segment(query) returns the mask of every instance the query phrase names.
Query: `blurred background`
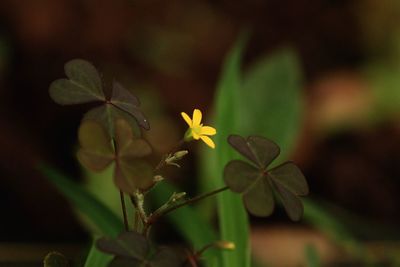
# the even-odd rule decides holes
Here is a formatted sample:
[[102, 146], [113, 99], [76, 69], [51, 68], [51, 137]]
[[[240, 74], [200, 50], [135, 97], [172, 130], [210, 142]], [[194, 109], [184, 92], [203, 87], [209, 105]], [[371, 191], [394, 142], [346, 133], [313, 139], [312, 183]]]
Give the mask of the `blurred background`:
[[[76, 132], [83, 114], [90, 105], [62, 107], [54, 103], [48, 95], [49, 83], [64, 76], [63, 64], [70, 59], [81, 58], [91, 61], [101, 70], [105, 82], [110, 84], [115, 78], [141, 98], [142, 106], [152, 124], [152, 130], [147, 136], [161, 154], [169, 150], [185, 131], [185, 125], [179, 116], [180, 111], [191, 112], [195, 106], [211, 114], [215, 90], [224, 57], [244, 27], [251, 32], [244, 58], [244, 69], [262, 55], [272, 53], [278, 48], [290, 46], [297, 52], [303, 72], [302, 94], [305, 111], [302, 117], [300, 134], [289, 158], [298, 163], [308, 180], [312, 197], [343, 222], [358, 239], [367, 244], [368, 255], [384, 266], [399, 266], [400, 258], [400, 211], [400, 2], [393, 0], [350, 0], [245, 1], [129, 0], [29, 0], [23, 1], [1, 0], [0, 5], [0, 208], [2, 212], [0, 224], [0, 262], [40, 261], [43, 251], [61, 248], [67, 254], [78, 258], [90, 238], [66, 201], [35, 168], [37, 163], [44, 161], [87, 185], [100, 195], [104, 194], [80, 167], [75, 158], [77, 143]], [[267, 219], [252, 218], [252, 245], [257, 262], [271, 266], [304, 266], [303, 245], [314, 244], [323, 263], [354, 262], [353, 258], [325, 235], [304, 223], [291, 224], [282, 211]], [[197, 153], [185, 162], [184, 170], [173, 175], [183, 181], [184, 175], [196, 173]], [[196, 183], [186, 182], [187, 191], [195, 191]]]

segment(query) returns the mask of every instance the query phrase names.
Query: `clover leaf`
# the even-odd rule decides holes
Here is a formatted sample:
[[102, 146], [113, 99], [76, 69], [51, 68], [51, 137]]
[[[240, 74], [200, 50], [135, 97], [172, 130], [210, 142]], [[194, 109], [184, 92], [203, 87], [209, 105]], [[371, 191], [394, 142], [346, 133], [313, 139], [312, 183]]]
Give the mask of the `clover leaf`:
[[156, 249], [152, 248], [148, 240], [142, 235], [136, 232], [130, 231], [132, 232], [125, 232], [121, 234], [116, 239], [104, 238], [99, 239], [96, 243], [98, 249], [106, 253], [112, 254], [115, 256], [109, 265], [109, 267], [133, 267], [137, 266], [150, 267], [178, 267], [183, 266], [185, 259], [184, 254], [177, 250], [169, 247], [164, 247]]
[[84, 120], [95, 120], [100, 123], [108, 130], [110, 135], [113, 136], [115, 127], [114, 123], [118, 118], [122, 118], [128, 121], [132, 127], [137, 124], [132, 124], [132, 119], [136, 120], [138, 125], [144, 129], [149, 130], [149, 123], [139, 108], [140, 103], [136, 96], [135, 96], [117, 82], [113, 82], [111, 99], [107, 99], [105, 95], [101, 78], [99, 73], [93, 65], [87, 61], [80, 59], [75, 59], [66, 63], [64, 68], [67, 78], [55, 80], [50, 86], [49, 93], [52, 99], [57, 103], [61, 105], [69, 105], [93, 102], [101, 102], [101, 106], [93, 108], [84, 115]]
[[298, 167], [293, 162], [286, 162], [274, 168], [268, 169], [273, 160], [276, 159], [280, 152], [280, 147], [273, 142], [265, 138], [256, 136], [250, 136], [246, 138], [236, 135], [230, 135], [228, 139], [229, 144], [238, 152], [249, 160], [253, 164], [240, 160], [232, 160], [225, 166], [224, 173], [224, 180], [227, 186], [233, 191], [242, 195], [245, 206], [250, 213], [254, 215], [263, 217], [268, 216], [273, 212], [275, 204], [274, 195], [281, 201], [290, 219], [296, 221], [300, 219], [303, 213], [303, 206], [299, 196], [304, 196], [308, 194], [308, 186], [305, 178]]
[[145, 190], [153, 185], [154, 181], [153, 168], [145, 161], [141, 158], [151, 154], [152, 150], [149, 144], [143, 139], [134, 137], [130, 126], [125, 120], [119, 119], [115, 124], [115, 137], [112, 139], [102, 126], [95, 121], [83, 121], [78, 132], [78, 136], [81, 147], [78, 151], [77, 155], [78, 159], [82, 165], [91, 170], [96, 172], [101, 171], [108, 167], [111, 163], [115, 162], [114, 177], [114, 181], [118, 188], [127, 193], [131, 194], [138, 189]]

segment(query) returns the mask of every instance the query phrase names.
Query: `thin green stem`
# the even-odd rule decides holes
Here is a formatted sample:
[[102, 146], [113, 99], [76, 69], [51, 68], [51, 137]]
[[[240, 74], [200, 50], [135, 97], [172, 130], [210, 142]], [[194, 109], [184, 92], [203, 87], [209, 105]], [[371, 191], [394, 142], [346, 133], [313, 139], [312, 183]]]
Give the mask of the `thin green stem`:
[[129, 226], [128, 221], [126, 208], [124, 196], [124, 194], [120, 189], [120, 198], [121, 204], [123, 215], [124, 224], [126, 232], [127, 231], [129, 231]]
[[203, 194], [202, 194], [190, 199], [188, 199], [176, 205], [168, 207], [164, 209], [155, 212], [149, 217], [148, 222], [150, 224], [154, 223], [158, 218], [167, 214], [173, 211], [186, 205], [192, 204], [201, 200], [219, 193], [228, 189], [230, 188], [226, 186]]

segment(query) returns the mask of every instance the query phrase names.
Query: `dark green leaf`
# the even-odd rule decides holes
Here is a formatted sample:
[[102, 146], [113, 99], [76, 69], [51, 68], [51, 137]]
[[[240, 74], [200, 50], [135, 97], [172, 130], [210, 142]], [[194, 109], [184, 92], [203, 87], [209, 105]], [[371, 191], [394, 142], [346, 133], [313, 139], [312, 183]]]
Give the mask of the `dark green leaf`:
[[66, 259], [64, 255], [58, 252], [51, 252], [47, 254], [44, 260], [44, 267], [68, 267], [69, 265], [68, 260]]
[[114, 81], [113, 86], [113, 91], [112, 96], [110, 102], [117, 107], [133, 116], [141, 127], [147, 130], [151, 129], [150, 128], [148, 120], [146, 119], [144, 115], [139, 108], [140, 104], [139, 100], [132, 94], [127, 90], [120, 84]]
[[39, 166], [40, 171], [52, 182], [61, 193], [65, 195], [72, 205], [78, 209], [83, 214], [100, 230], [102, 234], [110, 236], [116, 236], [123, 230], [123, 224], [119, 217], [111, 211], [93, 196], [70, 178], [66, 177], [56, 170], [47, 165], [43, 164]]
[[101, 251], [121, 257], [137, 259], [142, 261], [146, 259], [148, 252], [149, 248], [149, 244], [144, 236], [136, 232], [131, 231], [129, 232], [124, 232], [115, 239], [109, 238], [102, 238], [96, 241], [96, 245]]
[[267, 178], [266, 180], [264, 175], [262, 176], [254, 182], [252, 186], [248, 188], [248, 189], [243, 195], [243, 200], [247, 210], [252, 214], [256, 216], [265, 217], [271, 215], [274, 209], [274, 200], [272, 191], [271, 186]]
[[53, 82], [50, 86], [50, 95], [55, 102], [62, 105], [78, 104], [96, 101], [105, 101], [101, 80], [98, 72], [92, 64], [84, 60], [79, 59], [75, 59], [65, 63], [65, 73], [69, 79], [60, 79]]

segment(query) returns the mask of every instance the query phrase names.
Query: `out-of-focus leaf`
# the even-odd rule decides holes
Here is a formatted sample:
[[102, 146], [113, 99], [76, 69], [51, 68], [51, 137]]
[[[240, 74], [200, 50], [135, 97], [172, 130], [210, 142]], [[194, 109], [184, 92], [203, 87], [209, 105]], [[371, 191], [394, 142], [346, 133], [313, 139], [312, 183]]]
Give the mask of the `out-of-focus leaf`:
[[280, 159], [284, 160], [293, 149], [297, 137], [300, 131], [302, 113], [301, 80], [301, 73], [299, 63], [295, 53], [289, 49], [283, 49], [265, 57], [261, 57], [245, 74], [243, 80], [243, 84], [237, 108], [238, 110], [237, 133], [244, 136], [258, 134], [256, 135], [264, 136], [278, 144], [281, 149]]
[[134, 138], [130, 125], [124, 120], [120, 119], [115, 124], [115, 149], [111, 143], [111, 137], [105, 131], [101, 125], [94, 121], [83, 121], [79, 129], [79, 139], [81, 147], [78, 152], [78, 158], [82, 165], [93, 171], [102, 171], [111, 164], [115, 160], [115, 165], [114, 180], [116, 185], [123, 191], [127, 193], [132, 193], [137, 189], [146, 189], [150, 187], [154, 184], [153, 177], [153, 168], [146, 162], [139, 159], [150, 154], [152, 150], [149, 144], [144, 139]]
[[111, 236], [117, 236], [122, 231], [123, 227], [122, 221], [112, 212], [89, 193], [80, 186], [67, 177], [62, 174], [55, 169], [45, 164], [42, 164], [38, 167], [43, 174], [69, 201], [74, 207], [88, 218], [89, 218], [91, 222], [97, 226], [97, 227], [103, 234]]
[[186, 258], [184, 254], [176, 249], [169, 247], [163, 247], [159, 249], [154, 258], [151, 262], [151, 267], [183, 267], [183, 263], [185, 262]]
[[319, 267], [321, 266], [320, 259], [318, 252], [315, 247], [316, 246], [311, 245], [307, 245], [305, 249], [305, 254], [307, 262], [307, 266], [310, 267]]
[[[91, 223], [97, 227], [101, 234], [116, 237], [123, 229], [123, 225], [122, 220], [87, 191], [67, 177], [65, 176], [55, 169], [46, 164], [42, 164], [37, 167], [43, 174], [69, 201], [78, 211], [89, 219]], [[111, 257], [99, 251], [92, 245], [84, 267], [106, 267], [110, 261]]]
[[152, 254], [148, 240], [142, 235], [136, 232], [124, 232], [117, 239], [106, 238], [102, 238], [97, 241], [97, 246], [100, 250], [114, 255], [115, 257], [110, 266], [116, 267], [131, 266], [161, 267], [180, 267], [186, 259], [183, 253], [179, 250], [169, 247], [162, 247], [158, 249]]
[[267, 216], [271, 214], [274, 208], [272, 188], [281, 200], [290, 218], [295, 221], [300, 219], [303, 213], [303, 206], [300, 200], [297, 196], [303, 196], [308, 194], [308, 186], [306, 180], [297, 166], [290, 162], [285, 163], [267, 171], [268, 166], [279, 154], [279, 148], [276, 144], [269, 140], [264, 138], [251, 136], [246, 139], [240, 136], [232, 135], [228, 137], [228, 142], [239, 152], [253, 162], [256, 166], [250, 164], [239, 160], [230, 161], [226, 166], [224, 172], [224, 179], [226, 184], [235, 192], [241, 193], [246, 207], [252, 215], [261, 216]]
[[123, 257], [130, 258], [134, 258], [140, 260], [145, 260], [149, 249], [149, 244], [144, 236], [134, 231], [124, 232], [119, 235], [116, 239], [112, 238], [105, 237], [101, 238], [96, 242], [97, 246], [101, 251], [118, 256]]
[[[111, 100], [106, 99], [101, 79], [99, 74], [95, 67], [90, 62], [80, 59], [75, 59], [65, 63], [65, 70], [66, 76], [70, 79], [59, 79], [53, 82], [50, 86], [49, 92], [52, 99], [58, 104], [65, 105], [78, 104], [92, 102], [100, 102], [103, 106], [92, 109], [84, 116], [84, 120], [87, 119], [95, 120], [104, 126], [108, 130], [110, 135], [114, 137], [114, 124], [118, 118], [123, 118], [127, 120], [127, 116], [135, 119], [138, 125], [147, 130], [151, 127], [139, 107], [140, 103], [138, 99], [121, 85], [115, 81], [113, 84]], [[135, 123], [130, 125], [134, 128]]]
[[[225, 59], [216, 93], [215, 106], [215, 127], [218, 132], [215, 139], [216, 144], [215, 153], [215, 158], [211, 157], [207, 158], [209, 162], [216, 161], [211, 175], [214, 187], [220, 187], [225, 184], [221, 178], [223, 171], [223, 166], [230, 160], [235, 157], [234, 151], [230, 148], [226, 140], [229, 135], [237, 132], [239, 126], [238, 115], [240, 104], [240, 88], [241, 84], [240, 69], [242, 54], [245, 43], [247, 39], [247, 35], [242, 35], [228, 54]], [[217, 201], [219, 223], [221, 234], [221, 239], [231, 241], [236, 244], [236, 249], [231, 252], [222, 252], [222, 267], [250, 267], [249, 229], [248, 216], [244, 208], [240, 197], [228, 191], [218, 194]]]
[[66, 76], [70, 79], [59, 79], [55, 81], [50, 85], [50, 89], [49, 91], [50, 95], [55, 102], [62, 105], [67, 105], [84, 103], [96, 101], [105, 101], [105, 97], [103, 91], [101, 79], [99, 74], [94, 66], [90, 63], [84, 60], [79, 59], [75, 59], [65, 63], [65, 70]]
[[69, 262], [68, 261], [63, 254], [62, 254], [58, 252], [51, 252], [47, 254], [44, 260], [44, 267], [67, 267], [69, 266]]
[[104, 169], [111, 164], [114, 159], [114, 150], [112, 146], [111, 139], [105, 131], [103, 127], [97, 123], [92, 121], [88, 121], [81, 124], [78, 133], [78, 137], [81, 147], [77, 154], [78, 159], [81, 163], [81, 164], [94, 171], [100, 171]]
[[112, 256], [104, 253], [98, 250], [95, 245], [95, 243], [94, 241], [87, 256], [85, 262], [84, 267], [94, 267], [92, 266], [101, 267], [105, 267], [109, 266], [110, 261], [112, 260]]

